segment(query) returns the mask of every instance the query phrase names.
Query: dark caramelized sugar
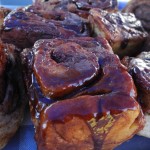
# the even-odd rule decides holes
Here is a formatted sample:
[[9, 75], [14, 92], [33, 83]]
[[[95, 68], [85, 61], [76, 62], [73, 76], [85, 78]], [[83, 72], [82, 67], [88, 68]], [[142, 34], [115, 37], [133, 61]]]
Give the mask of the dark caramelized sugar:
[[[34, 67], [34, 71], [39, 83], [42, 88], [42, 90], [45, 94], [46, 95], [55, 98], [57, 98], [64, 97], [62, 96], [68, 94], [82, 86], [86, 83], [90, 81], [97, 75], [99, 69], [97, 59], [95, 55], [91, 53], [89, 53], [85, 50], [79, 45], [71, 42], [69, 44], [69, 41], [66, 45], [66, 43], [56, 46], [54, 50], [49, 48], [49, 50], [45, 51], [39, 50], [35, 55]], [[50, 68], [48, 67], [51, 66]]]
[[[106, 41], [100, 38], [95, 39], [91, 38], [85, 38], [74, 38], [66, 40], [59, 39], [47, 40], [41, 40], [36, 42], [33, 49], [32, 48], [34, 59], [33, 65], [34, 71], [32, 77], [31, 93], [34, 93], [32, 103], [38, 113], [44, 110], [44, 115], [48, 116], [48, 121], [58, 121], [63, 122], [69, 120], [75, 116], [81, 117], [86, 120], [90, 120], [92, 117], [99, 119], [103, 115], [112, 114], [116, 114], [120, 113], [129, 109], [133, 110], [138, 107], [137, 103], [133, 100], [136, 96], [136, 91], [131, 76], [127, 72], [125, 67], [120, 63], [119, 59], [116, 55], [112, 54], [112, 50], [108, 45]], [[40, 106], [39, 102], [47, 105], [46, 110], [38, 109], [37, 105]], [[87, 44], [86, 39], [88, 42]], [[37, 113], [33, 114], [36, 115]]]
[[98, 120], [100, 119], [98, 118], [104, 116], [108, 114], [114, 115], [112, 114], [117, 114], [124, 111], [129, 110], [129, 109], [132, 110], [138, 106], [136, 102], [135, 102], [133, 98], [129, 98], [127, 95], [119, 94], [111, 93], [113, 94], [109, 94], [102, 96], [79, 96], [78, 98], [70, 99], [52, 104], [52, 105], [46, 108], [45, 113], [47, 116], [47, 118], [48, 120], [54, 122], [52, 121], [64, 122], [69, 121], [74, 116], [80, 117], [85, 120], [88, 121], [93, 118], [95, 118]]

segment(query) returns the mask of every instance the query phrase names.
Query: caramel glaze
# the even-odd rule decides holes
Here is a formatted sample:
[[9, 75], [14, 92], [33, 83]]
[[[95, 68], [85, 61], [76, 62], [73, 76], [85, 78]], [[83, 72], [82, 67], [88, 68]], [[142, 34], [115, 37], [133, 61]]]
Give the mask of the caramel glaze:
[[[118, 58], [115, 56], [110, 55], [105, 58], [101, 58], [101, 62], [99, 58], [99, 63], [102, 69], [102, 73], [103, 75], [99, 81], [98, 81], [93, 85], [87, 89], [86, 89], [77, 95], [85, 94], [90, 95], [91, 95], [115, 92], [116, 93], [124, 93], [124, 92], [128, 95], [129, 95], [134, 98], [137, 96], [134, 84], [132, 81], [132, 77], [127, 74], [126, 69], [125, 67], [120, 65]], [[118, 81], [119, 78], [119, 83]], [[123, 85], [125, 86], [122, 86]]]
[[[63, 96], [76, 90], [76, 88], [88, 83], [93, 78], [98, 74], [99, 67], [98, 65], [96, 56], [87, 52], [87, 51], [83, 49], [78, 45], [71, 42], [69, 44], [69, 42], [66, 44], [62, 44], [58, 46], [55, 49], [55, 45], [52, 49], [48, 49], [43, 52], [43, 48], [42, 51], [40, 49], [36, 52], [34, 60], [34, 73], [39, 82], [40, 86], [42, 87], [42, 91], [45, 95], [49, 97], [56, 98], [63, 97]], [[57, 72], [55, 69], [56, 67], [58, 70]], [[44, 68], [42, 67], [45, 66]]]
[[[38, 143], [38, 148], [41, 149], [49, 149], [46, 145], [41, 139], [45, 138], [46, 137], [48, 128], [51, 127], [50, 124], [56, 125], [57, 124], [63, 124], [68, 122], [74, 118], [75, 117], [80, 118], [85, 121], [91, 130], [93, 129], [92, 133], [92, 137], [94, 142], [94, 148], [91, 149], [94, 150], [98, 150], [102, 147], [103, 143], [103, 141], [105, 138], [107, 134], [103, 133], [97, 133], [97, 132], [96, 128], [105, 126], [106, 122], [108, 122], [108, 120], [101, 121], [101, 124], [100, 124], [94, 128], [91, 121], [94, 118], [97, 123], [102, 117], [109, 115], [115, 116], [115, 115], [119, 114], [124, 111], [137, 109], [138, 105], [136, 101], [132, 98], [127, 95], [112, 93], [107, 94], [94, 96], [87, 95], [83, 96], [79, 96], [79, 97], [57, 102], [47, 107], [46, 108], [45, 110], [41, 112], [40, 121], [40, 125], [38, 129], [37, 130], [36, 139], [39, 144]], [[103, 137], [101, 140], [101, 136]], [[62, 148], [57, 148], [60, 149]]]
[[132, 58], [126, 57], [122, 60], [123, 64], [125, 64], [128, 68], [129, 73], [131, 74], [133, 78], [138, 91], [138, 100], [140, 103], [145, 113], [146, 112], [150, 112], [150, 52], [143, 52], [135, 58]]
[[[98, 64], [98, 59], [95, 55], [101, 55], [101, 53], [97, 50], [103, 47], [102, 51], [105, 53], [105, 49], [107, 48], [107, 51], [112, 52], [112, 51], [108, 44], [106, 40], [99, 38], [95, 39], [91, 38], [73, 38], [75, 39], [65, 40], [46, 40], [38, 42], [35, 44], [34, 57], [34, 73], [39, 82], [38, 82], [42, 88], [42, 92], [48, 97], [50, 97], [56, 99], [62, 98], [70, 93], [77, 90], [81, 87], [85, 86], [93, 81], [100, 71], [101, 71]], [[52, 70], [55, 70], [55, 68], [51, 68], [51, 70], [49, 70], [49, 65], [59, 68], [57, 72]], [[46, 44], [49, 48], [44, 48], [44, 52], [42, 47]], [[47, 66], [46, 70], [43, 70], [43, 66]], [[91, 43], [87, 44], [90, 40]], [[99, 43], [101, 40], [102, 44]], [[45, 57], [46, 55], [46, 59], [42, 58]], [[94, 49], [93, 51], [90, 49]], [[56, 85], [54, 86], [51, 85]]]
[[96, 118], [97, 122], [102, 116], [104, 116], [108, 114], [117, 114], [130, 109], [131, 110], [132, 110], [139, 106], [138, 105], [134, 100], [134, 98], [130, 97], [129, 99], [128, 95], [122, 94], [121, 94], [112, 93], [108, 94], [93, 96], [88, 95], [84, 96], [80, 96], [76, 98], [69, 99], [55, 103], [46, 108], [45, 112], [44, 112], [46, 115], [46, 120], [48, 120], [54, 122], [59, 122], [63, 123], [70, 120], [73, 116], [77, 116], [80, 117], [85, 120], [91, 120], [92, 118]]
[[11, 43], [15, 45], [20, 48], [27, 48], [33, 46], [34, 42], [40, 39], [49, 39], [56, 38], [56, 37], [68, 39], [69, 37], [90, 35], [89, 34], [88, 29], [87, 30], [86, 22], [81, 19], [81, 18], [74, 14], [69, 13], [63, 14], [62, 13], [61, 18], [51, 18], [47, 19], [40, 15], [32, 12], [30, 12], [24, 9], [20, 9], [13, 11], [5, 18], [1, 35], [1, 37], [4, 42]]
[[[91, 124], [91, 119], [94, 118], [98, 122], [103, 116], [111, 115], [116, 117], [121, 113], [130, 110], [135, 110], [139, 109], [139, 106], [135, 99], [136, 97], [136, 90], [132, 78], [127, 72], [126, 68], [121, 64], [118, 57], [112, 53], [112, 49], [108, 45], [107, 41], [101, 38], [94, 39], [92, 38], [84, 38], [88, 40], [88, 46], [86, 40], [83, 38], [75, 38], [67, 40], [64, 39], [42, 40], [37, 41], [32, 49], [25, 49], [21, 55], [25, 59], [24, 64], [30, 69], [26, 71], [26, 76], [30, 78], [30, 83], [27, 84], [28, 92], [30, 99], [31, 112], [36, 128], [36, 138], [38, 145], [38, 149], [47, 150], [46, 141], [44, 140], [48, 133], [47, 129], [49, 129], [57, 124], [63, 124], [68, 122], [76, 117], [84, 121], [92, 131], [94, 130]], [[100, 139], [101, 133], [93, 132], [92, 137], [94, 142], [95, 140], [94, 147], [98, 149], [100, 148], [106, 135], [105, 133], [102, 139]], [[105, 120], [100, 123], [104, 124], [109, 120]], [[68, 68], [66, 74], [64, 74], [64, 69]], [[75, 86], [70, 86], [73, 82]], [[52, 83], [55, 81], [59, 81], [60, 82]], [[89, 61], [81, 61], [85, 59]], [[64, 75], [68, 76], [64, 79]], [[50, 64], [54, 61], [53, 65]]]
[[[56, 99], [66, 99], [67, 97], [71, 97], [77, 93], [80, 89], [79, 86], [83, 88], [84, 89], [83, 85], [86, 86], [87, 84], [87, 83], [82, 83], [80, 79], [80, 85], [76, 83], [73, 91], [68, 93], [73, 93], [71, 94], [67, 95], [63, 92], [59, 94], [58, 95], [59, 90], [57, 93], [50, 96], [52, 98], [49, 98], [49, 96], [44, 96], [36, 79], [34, 74], [32, 74], [33, 60], [35, 56], [33, 53], [33, 51], [37, 54], [37, 48], [40, 52], [41, 49], [42, 51], [44, 46], [45, 48], [45, 44], [49, 47], [53, 49], [55, 47], [64, 43], [70, 42], [74, 42], [80, 45], [86, 49], [87, 51], [91, 52], [96, 55], [100, 55], [99, 49], [105, 53], [106, 52], [113, 53], [111, 48], [107, 41], [104, 39], [99, 37], [94, 39], [95, 38], [87, 37], [80, 37], [78, 38], [74, 38], [66, 40], [58, 39], [60, 40], [56, 39], [50, 41], [48, 40], [41, 40], [35, 43], [33, 50], [29, 49], [24, 50], [22, 53], [22, 60], [24, 68], [23, 70], [24, 70], [26, 84], [28, 85], [26, 86], [31, 88], [28, 90], [32, 101], [31, 103], [35, 106], [38, 102], [37, 100], [36, 103], [34, 97], [40, 101], [46, 103], [46, 104], [50, 104], [56, 101]], [[94, 77], [94, 79], [91, 79], [88, 82], [88, 84], [91, 82], [96, 82], [93, 80], [95, 79], [96, 81], [98, 77]], [[97, 73], [100, 73], [100, 69], [97, 68]], [[93, 54], [93, 56], [90, 54], [95, 60], [97, 59]], [[44, 48], [44, 51], [47, 51], [51, 49], [46, 49]], [[37, 63], [38, 66], [40, 64], [38, 60]], [[70, 88], [68, 84], [67, 87], [67, 91], [69, 87]], [[84, 52], [86, 51], [82, 51], [80, 48], [80, 51]], [[60, 90], [64, 90], [65, 92], [65, 88]], [[32, 80], [31, 77], [31, 73], [32, 75]], [[58, 62], [56, 63], [60, 63], [62, 62]], [[78, 53], [77, 58], [79, 55]], [[59, 61], [62, 59], [58, 58], [60, 59]], [[65, 61], [67, 60], [66, 58]], [[27, 72], [25, 72], [26, 71], [27, 69]], [[88, 75], [90, 74], [85, 74]]]

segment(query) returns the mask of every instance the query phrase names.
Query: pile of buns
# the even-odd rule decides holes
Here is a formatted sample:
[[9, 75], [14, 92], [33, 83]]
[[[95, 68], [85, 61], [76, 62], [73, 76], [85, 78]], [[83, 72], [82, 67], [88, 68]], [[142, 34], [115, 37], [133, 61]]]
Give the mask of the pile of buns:
[[44, 0], [36, 0], [32, 5], [16, 9], [12, 11], [5, 8], [0, 8], [0, 107], [0, 150], [4, 147], [17, 130], [23, 118], [23, 113], [27, 104], [30, 106], [30, 111], [35, 130], [35, 139], [39, 150], [111, 150], [131, 138], [137, 133], [150, 138], [150, 119], [148, 114], [150, 113], [150, 64], [149, 23], [150, 17], [144, 14], [150, 13], [150, 2], [146, 1], [134, 0], [128, 3], [126, 7], [122, 12], [117, 10], [117, 0], [90, 0]]

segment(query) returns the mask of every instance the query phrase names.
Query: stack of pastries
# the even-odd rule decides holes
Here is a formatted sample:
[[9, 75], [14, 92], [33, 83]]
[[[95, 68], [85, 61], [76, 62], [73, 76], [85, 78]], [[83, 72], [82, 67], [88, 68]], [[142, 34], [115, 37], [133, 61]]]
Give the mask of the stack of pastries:
[[[90, 0], [44, 0], [36, 0], [33, 5], [16, 9], [12, 11], [2, 8], [0, 12], [3, 17], [0, 21], [0, 39], [0, 59], [0, 119], [2, 123], [0, 126], [0, 142], [1, 149], [13, 135], [16, 131], [23, 117], [23, 112], [28, 98], [32, 120], [35, 128], [35, 139], [39, 150], [111, 150], [132, 137], [144, 128], [145, 124], [145, 119], [144, 114], [150, 112], [150, 101], [149, 97], [150, 87], [150, 54], [147, 46], [149, 34], [142, 22], [131, 12], [119, 12], [117, 9], [117, 0]], [[11, 121], [11, 128], [5, 125], [6, 121]], [[1, 131], [5, 131], [8, 128], [7, 132], [1, 133]], [[3, 12], [10, 12], [8, 14]]]

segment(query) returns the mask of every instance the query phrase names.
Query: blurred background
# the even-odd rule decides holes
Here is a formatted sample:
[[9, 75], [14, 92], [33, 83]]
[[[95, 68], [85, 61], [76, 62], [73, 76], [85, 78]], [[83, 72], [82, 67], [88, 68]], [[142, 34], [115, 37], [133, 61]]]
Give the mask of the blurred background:
[[23, 6], [28, 5], [32, 3], [32, 0], [0, 0], [0, 5], [3, 6], [10, 8], [13, 8], [11, 9], [18, 7], [19, 6]]

